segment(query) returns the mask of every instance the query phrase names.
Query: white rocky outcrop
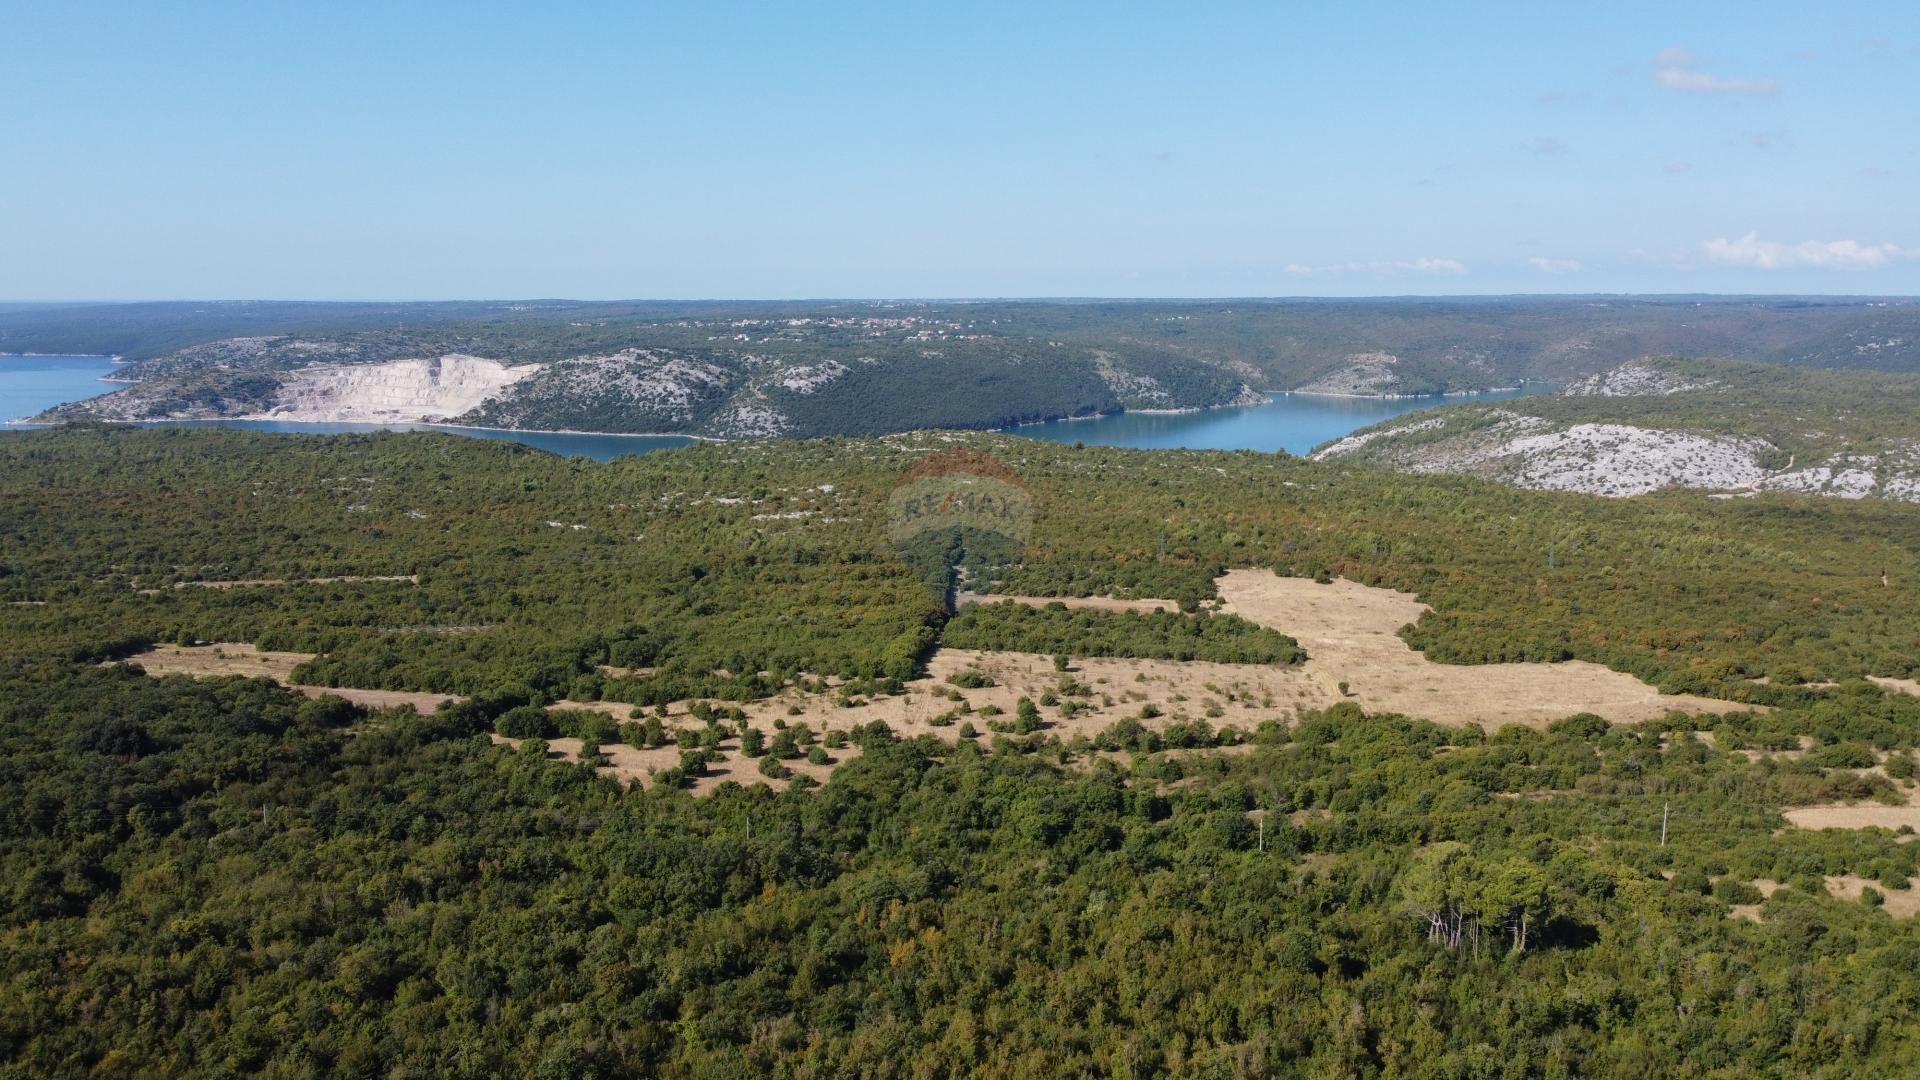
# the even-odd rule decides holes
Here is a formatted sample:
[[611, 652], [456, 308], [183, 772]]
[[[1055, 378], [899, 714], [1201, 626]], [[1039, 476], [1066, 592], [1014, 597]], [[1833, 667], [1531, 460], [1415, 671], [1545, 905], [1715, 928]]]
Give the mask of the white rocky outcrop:
[[1435, 418], [1393, 427], [1377, 427], [1347, 436], [1314, 452], [1309, 456], [1314, 460], [1323, 460], [1355, 451], [1380, 438], [1391, 436], [1396, 438], [1438, 428], [1445, 425], [1445, 418]]
[[[1767, 478], [1760, 486], [1771, 490], [1792, 491], [1852, 499], [1865, 498], [1874, 495], [1881, 486], [1877, 475], [1879, 459], [1876, 455], [1842, 454], [1818, 465], [1777, 473]], [[1913, 482], [1910, 477], [1903, 484], [1899, 477], [1887, 485], [1890, 490], [1903, 490]]]
[[1397, 366], [1400, 359], [1393, 354], [1385, 352], [1367, 352], [1348, 355], [1342, 367], [1297, 388], [1299, 393], [1347, 396], [1379, 396], [1393, 393], [1399, 388]]
[[1555, 421], [1496, 408], [1482, 412], [1433, 417], [1365, 430], [1318, 449], [1311, 457], [1320, 460], [1348, 457], [1408, 472], [1473, 475], [1526, 488], [1626, 497], [1676, 487], [1754, 494], [1763, 491], [1785, 491], [1852, 499], [1876, 497], [1920, 502], [1920, 447], [1900, 447], [1883, 454], [1841, 452], [1817, 463], [1771, 469], [1764, 463], [1781, 455], [1767, 440], [1618, 423]]
[[1756, 456], [1767, 447], [1758, 440], [1725, 438], [1618, 424], [1586, 423], [1514, 437], [1492, 449], [1487, 458], [1511, 470], [1512, 482], [1522, 487], [1624, 496], [1643, 494], [1668, 487], [1733, 488], [1754, 486], [1768, 475]]
[[[1494, 425], [1407, 448], [1386, 447], [1377, 451], [1398, 468], [1418, 473], [1462, 473], [1498, 479], [1526, 488], [1631, 496], [1675, 486], [1721, 489], [1755, 486], [1769, 475], [1758, 463], [1758, 454], [1768, 448], [1761, 442], [1610, 423], [1584, 423], [1561, 427], [1541, 418], [1493, 409]], [[1432, 418], [1400, 426], [1359, 433], [1314, 453], [1316, 460], [1337, 457], [1379, 441], [1394, 442], [1406, 434], [1436, 429], [1446, 418]]]
[[308, 367], [289, 372], [275, 392], [272, 408], [250, 418], [313, 422], [407, 423], [443, 420], [468, 412], [539, 370], [538, 365], [509, 365], [497, 360], [451, 353], [440, 357], [365, 364]]
[[1568, 384], [1562, 391], [1562, 396], [1665, 396], [1692, 390], [1712, 388], [1716, 384], [1710, 381], [1690, 380], [1664, 368], [1652, 358], [1641, 358]]
[[744, 399], [733, 403], [713, 419], [711, 426], [722, 438], [773, 438], [784, 434], [791, 426], [785, 415], [764, 400]]
[[827, 384], [847, 374], [851, 369], [838, 361], [830, 360], [819, 364], [787, 366], [776, 378], [778, 385], [793, 392], [810, 395]]

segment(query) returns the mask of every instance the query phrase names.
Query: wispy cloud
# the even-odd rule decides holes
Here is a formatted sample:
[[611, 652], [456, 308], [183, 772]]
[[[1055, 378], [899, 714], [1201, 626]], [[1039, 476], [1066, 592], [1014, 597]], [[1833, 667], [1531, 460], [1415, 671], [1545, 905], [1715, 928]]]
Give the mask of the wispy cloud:
[[1536, 136], [1517, 144], [1516, 149], [1523, 153], [1543, 157], [1557, 157], [1567, 155], [1572, 148], [1563, 140], [1554, 136]]
[[1715, 75], [1701, 69], [1705, 59], [1686, 49], [1676, 47], [1662, 50], [1654, 59], [1654, 79], [1656, 84], [1668, 90], [1684, 93], [1772, 96], [1779, 87], [1773, 78], [1734, 78]]
[[1803, 267], [1825, 269], [1870, 269], [1883, 266], [1894, 260], [1920, 254], [1890, 243], [1865, 244], [1849, 239], [1825, 241], [1809, 240], [1796, 243], [1762, 240], [1756, 231], [1736, 239], [1716, 239], [1703, 242], [1702, 250], [1707, 260], [1719, 264], [1771, 270]]
[[1534, 256], [1527, 260], [1529, 266], [1538, 272], [1549, 274], [1560, 274], [1577, 272], [1582, 268], [1578, 260]]
[[1466, 265], [1454, 259], [1423, 257], [1415, 259], [1340, 263], [1316, 265], [1289, 263], [1284, 268], [1286, 273], [1296, 275], [1346, 274], [1370, 274], [1383, 275], [1406, 274], [1463, 274], [1467, 272]]

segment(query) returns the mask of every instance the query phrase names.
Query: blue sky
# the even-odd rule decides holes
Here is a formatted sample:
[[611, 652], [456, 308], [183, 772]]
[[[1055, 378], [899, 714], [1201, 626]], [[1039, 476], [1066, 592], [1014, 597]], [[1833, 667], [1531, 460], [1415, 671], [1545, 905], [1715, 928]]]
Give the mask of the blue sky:
[[58, 4], [13, 0], [0, 16], [0, 298], [286, 298], [1353, 295], [1536, 292], [1787, 292], [1920, 294], [1920, 4], [1410, 4], [1333, 5], [645, 4]]

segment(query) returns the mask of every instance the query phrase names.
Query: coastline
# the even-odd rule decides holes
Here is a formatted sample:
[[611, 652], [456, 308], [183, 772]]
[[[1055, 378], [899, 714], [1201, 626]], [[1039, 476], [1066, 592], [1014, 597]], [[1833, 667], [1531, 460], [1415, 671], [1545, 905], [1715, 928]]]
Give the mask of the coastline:
[[1492, 387], [1472, 390], [1447, 391], [1435, 393], [1366, 394], [1303, 390], [1299, 389], [1272, 392], [1281, 395], [1364, 400], [1416, 400], [1428, 398], [1468, 398], [1497, 393], [1511, 393], [1526, 390], [1526, 384], [1511, 386]]
[[[702, 442], [724, 443], [729, 440], [717, 437], [677, 432], [653, 433], [583, 431], [571, 429], [521, 429], [416, 421], [331, 420], [300, 420], [271, 416], [249, 415], [222, 417], [175, 417], [132, 420], [90, 417], [84, 420], [114, 425], [143, 426], [170, 424], [219, 425], [226, 422], [245, 423], [279, 423], [305, 425], [349, 425], [396, 431], [415, 429], [458, 431], [485, 431], [511, 435], [554, 435], [599, 437], [668, 438]], [[41, 421], [19, 419], [0, 421], [0, 427], [31, 429], [51, 428], [78, 421], [67, 420]]]
[[1111, 413], [1096, 413], [1022, 422], [1001, 426], [990, 430], [1011, 431], [1021, 428], [1106, 419], [1128, 415], [1186, 415], [1226, 409], [1255, 408], [1272, 403], [1274, 396], [1288, 392], [1279, 391], [1251, 390], [1252, 394], [1257, 395], [1258, 400], [1238, 400], [1216, 404], [1171, 408], [1121, 408]]

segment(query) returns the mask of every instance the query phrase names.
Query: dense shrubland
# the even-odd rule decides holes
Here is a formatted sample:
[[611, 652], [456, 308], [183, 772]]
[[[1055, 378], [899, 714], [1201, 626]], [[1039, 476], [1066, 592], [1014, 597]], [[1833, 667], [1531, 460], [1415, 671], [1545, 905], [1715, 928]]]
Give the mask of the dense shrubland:
[[[1900, 1075], [1915, 1049], [1920, 923], [1827, 897], [1822, 874], [1856, 873], [1890, 894], [1907, 886], [1920, 851], [1888, 832], [1774, 834], [1783, 795], [1823, 795], [1846, 774], [1716, 750], [1663, 725], [1624, 728], [1577, 716], [1545, 732], [1456, 730], [1338, 705], [1292, 729], [1262, 723], [1250, 751], [1106, 757], [1041, 735], [944, 742], [862, 731], [866, 752], [815, 793], [623, 791], [585, 768], [490, 744], [480, 734], [506, 702], [456, 707], [431, 720], [303, 699], [261, 681], [148, 679], [126, 670], [13, 660], [0, 671], [0, 836], [0, 1056], [9, 1075], [234, 1075], [561, 1076], [769, 1074], [1574, 1075]], [[1835, 740], [1859, 737], [1838, 713], [1793, 707], [1727, 725]], [[1750, 923], [1727, 918], [1763, 878], [1785, 883]], [[1910, 743], [1920, 701], [1881, 707]]]
[[[929, 436], [769, 445], [703, 445], [600, 464], [446, 435], [379, 435], [310, 440], [232, 432], [76, 429], [0, 437], [0, 528], [7, 537], [0, 601], [46, 603], [8, 608], [0, 646], [96, 657], [129, 653], [148, 640], [235, 640], [323, 655], [303, 675], [317, 682], [467, 693], [518, 688], [559, 696], [601, 664], [644, 673], [606, 680], [607, 696], [644, 703], [684, 696], [753, 697], [794, 672], [885, 679], [911, 672], [947, 618], [937, 588], [946, 547], [902, 558], [886, 535], [886, 492], [920, 454], [959, 439], [997, 455], [1020, 473], [1034, 503], [1033, 529], [1018, 563], [997, 551], [970, 586], [978, 591], [1163, 596], [1189, 605], [1212, 594], [1211, 576], [1229, 566], [1267, 567], [1298, 576], [1336, 575], [1417, 593], [1435, 609], [1405, 633], [1414, 645], [1444, 663], [1587, 658], [1674, 689], [1765, 702], [1793, 696], [1799, 683], [1867, 674], [1908, 676], [1920, 662], [1920, 623], [1911, 617], [1920, 578], [1910, 509], [1785, 496], [1718, 502], [1679, 493], [1625, 501], [1518, 491], [1456, 478], [1394, 476], [1251, 453], [1151, 453], [1055, 445], [997, 436]], [[420, 581], [174, 589], [175, 581], [280, 579], [416, 573]]]
[[[1038, 511], [1021, 562], [993, 549], [970, 564], [983, 589], [1205, 598], [1219, 568], [1256, 566], [1414, 589], [1437, 608], [1407, 635], [1439, 660], [1593, 658], [1674, 686], [1770, 702], [1773, 710], [1627, 726], [1575, 715], [1542, 730], [1446, 728], [1343, 704], [1298, 720], [1253, 707], [1224, 722], [1130, 718], [1065, 740], [1044, 719], [1080, 699], [1067, 656], [1205, 646], [1277, 659], [1292, 643], [1221, 615], [975, 608], [951, 622], [939, 595], [954, 536], [898, 552], [882, 520], [892, 481], [938, 438], [694, 448], [600, 465], [432, 434], [300, 440], [223, 432], [72, 430], [1, 437], [0, 666], [0, 1068], [8, 1075], [1184, 1075], [1902, 1075], [1920, 1048], [1920, 924], [1875, 907], [1907, 896], [1920, 847], [1889, 831], [1781, 832], [1781, 806], [1895, 797], [1920, 745], [1920, 701], [1849, 676], [1910, 673], [1919, 650], [1911, 517], [1887, 508], [1779, 497], [1730, 505], [1677, 496], [1614, 503], [1315, 466], [1253, 454], [1142, 454], [973, 438], [1020, 471]], [[820, 693], [887, 694], [942, 634], [1060, 654], [1059, 693], [928, 729], [742, 732], [741, 749], [769, 774], [857, 741], [863, 750], [820, 789], [633, 790], [546, 755], [546, 737], [678, 747], [684, 779], [739, 716], [733, 705], [793, 681]], [[155, 641], [205, 639], [315, 652], [304, 679], [474, 694], [430, 718], [299, 697], [262, 680], [150, 678], [108, 661]], [[175, 583], [399, 574], [408, 581], [175, 588]], [[617, 716], [538, 709], [561, 694], [634, 702]], [[1829, 897], [1826, 875], [1870, 880], [1861, 902]], [[694, 720], [661, 723], [657, 703], [689, 696]]]

